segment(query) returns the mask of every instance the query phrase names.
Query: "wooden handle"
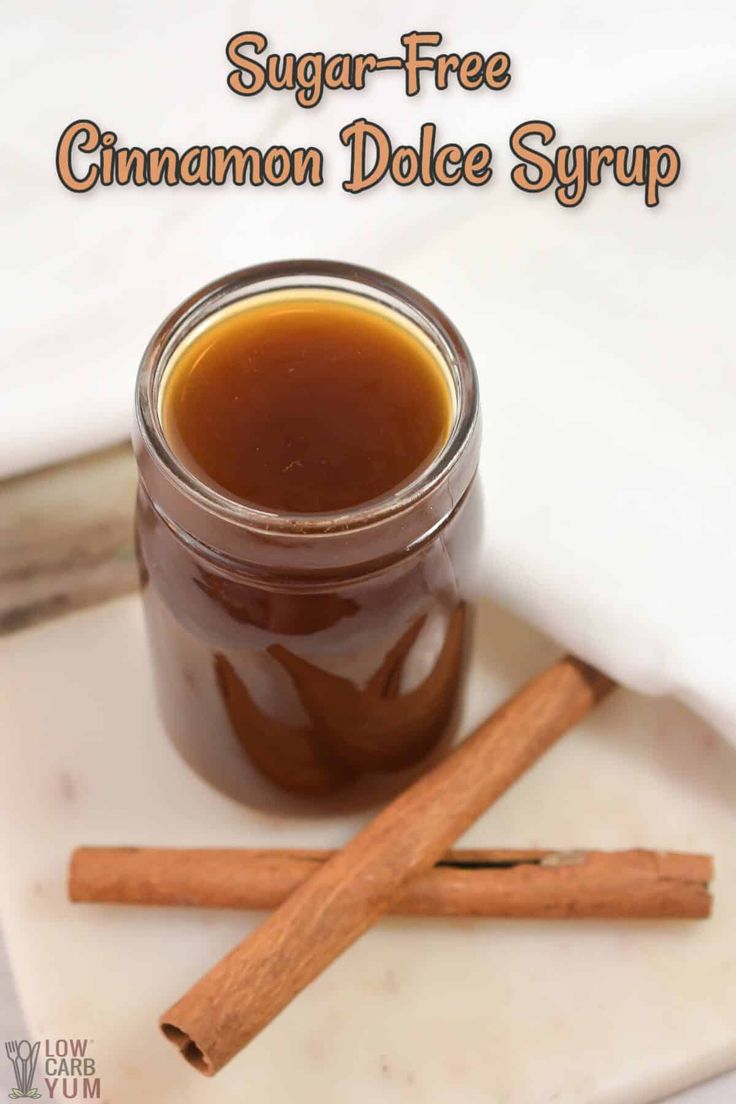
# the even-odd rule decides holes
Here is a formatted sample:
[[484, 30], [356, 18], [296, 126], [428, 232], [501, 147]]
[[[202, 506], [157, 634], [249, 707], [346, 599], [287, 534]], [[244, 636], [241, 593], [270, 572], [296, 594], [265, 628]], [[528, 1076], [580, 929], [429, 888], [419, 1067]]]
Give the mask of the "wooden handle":
[[211, 1076], [253, 1039], [293, 998], [384, 913], [409, 879], [433, 865], [474, 820], [553, 744], [560, 735], [587, 714], [614, 685], [606, 676], [573, 657], [565, 657], [528, 683], [450, 755], [412, 785], [382, 811], [348, 845], [323, 865], [246, 939], [215, 966], [161, 1017], [161, 1029], [194, 1067]]
[[[706, 855], [640, 850], [619, 851], [471, 849], [447, 852], [435, 866], [411, 879], [390, 907], [390, 914], [423, 917], [580, 918], [706, 918], [710, 913], [712, 900], [707, 886], [712, 877], [712, 858]], [[336, 852], [299, 849], [198, 849], [138, 847], [79, 847], [72, 855], [69, 873], [69, 897], [71, 901], [133, 905], [268, 910], [276, 908]]]

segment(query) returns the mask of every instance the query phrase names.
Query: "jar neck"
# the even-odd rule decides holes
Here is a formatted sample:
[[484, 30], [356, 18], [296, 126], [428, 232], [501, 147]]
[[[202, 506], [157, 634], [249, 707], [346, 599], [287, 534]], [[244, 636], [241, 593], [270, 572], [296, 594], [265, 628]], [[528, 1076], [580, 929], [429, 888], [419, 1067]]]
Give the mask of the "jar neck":
[[463, 460], [432, 493], [402, 512], [358, 529], [333, 531], [319, 534], [292, 532], [285, 536], [266, 533], [244, 526], [239, 526], [203, 510], [180, 494], [151, 461], [137, 434], [133, 435], [142, 487], [154, 510], [178, 538], [202, 559], [217, 563], [219, 567], [256, 578], [271, 576], [292, 579], [355, 577], [372, 574], [421, 551], [423, 547], [438, 536], [460, 508], [468, 495], [477, 469], [479, 442], [477, 433]]
[[[479, 445], [477, 382], [471, 356], [455, 327], [434, 305], [405, 284], [359, 266], [320, 261], [293, 261], [260, 266], [234, 273], [202, 289], [173, 312], [158, 329], [144, 354], [138, 377], [134, 442], [142, 483], [155, 509], [181, 538], [252, 571], [294, 575], [371, 570], [371, 565], [387, 563], [413, 552], [443, 528], [465, 496], [477, 468]], [[455, 416], [446, 444], [414, 481], [379, 500], [339, 514], [291, 515], [266, 511], [231, 500], [198, 481], [169, 448], [159, 418], [159, 392], [167, 365], [177, 348], [193, 329], [224, 308], [254, 296], [289, 288], [303, 291], [336, 290], [380, 303], [419, 328], [443, 361], [454, 391]]]

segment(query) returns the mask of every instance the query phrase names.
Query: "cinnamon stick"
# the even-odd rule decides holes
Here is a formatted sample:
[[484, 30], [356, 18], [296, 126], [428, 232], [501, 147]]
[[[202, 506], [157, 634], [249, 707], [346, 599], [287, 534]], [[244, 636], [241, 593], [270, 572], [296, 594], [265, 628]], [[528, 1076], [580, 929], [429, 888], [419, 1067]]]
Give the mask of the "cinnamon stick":
[[528, 683], [453, 752], [396, 798], [342, 849], [327, 861], [234, 950], [218, 963], [160, 1018], [163, 1033], [198, 1071], [212, 1076], [253, 1039], [291, 1000], [386, 911], [412, 877], [434, 865], [470, 824], [554, 743], [565, 730], [580, 721], [614, 686], [607, 677], [576, 658], [564, 657]]
[[[711, 897], [707, 887], [712, 875], [712, 859], [706, 855], [630, 850], [620, 852], [532, 850], [472, 850], [449, 851], [434, 867], [413, 877], [388, 910], [394, 915], [448, 917], [555, 918], [704, 918], [710, 914]], [[301, 850], [199, 849], [81, 847], [72, 854], [69, 875], [69, 896], [72, 901], [167, 906], [269, 910], [277, 907], [335, 853], [331, 851]]]

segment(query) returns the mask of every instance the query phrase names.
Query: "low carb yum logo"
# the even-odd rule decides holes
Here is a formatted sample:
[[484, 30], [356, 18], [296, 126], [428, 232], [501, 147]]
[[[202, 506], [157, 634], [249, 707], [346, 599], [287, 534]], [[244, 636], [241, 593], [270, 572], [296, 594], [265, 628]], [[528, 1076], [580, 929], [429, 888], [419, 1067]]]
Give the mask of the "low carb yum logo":
[[[72, 1101], [101, 1100], [100, 1078], [96, 1074], [96, 1061], [89, 1052], [90, 1039], [58, 1038], [32, 1044], [27, 1039], [5, 1042], [6, 1053], [15, 1077], [15, 1085], [8, 1094], [10, 1099], [28, 1098], [33, 1099], [47, 1098], [51, 1101], [67, 1100]], [[41, 1092], [34, 1080], [41, 1084]]]
[[55, 1040], [45, 1039], [43, 1055], [44, 1076], [43, 1081], [50, 1100], [99, 1100], [101, 1095], [100, 1078], [96, 1076], [96, 1064], [94, 1059], [88, 1052], [90, 1040], [77, 1038], [70, 1039], [60, 1038]]
[[14, 1072], [15, 1080], [15, 1085], [8, 1094], [11, 1099], [25, 1098], [38, 1099], [42, 1095], [33, 1084], [38, 1057], [40, 1043], [31, 1044], [28, 1040], [18, 1040], [5, 1042], [6, 1053]]

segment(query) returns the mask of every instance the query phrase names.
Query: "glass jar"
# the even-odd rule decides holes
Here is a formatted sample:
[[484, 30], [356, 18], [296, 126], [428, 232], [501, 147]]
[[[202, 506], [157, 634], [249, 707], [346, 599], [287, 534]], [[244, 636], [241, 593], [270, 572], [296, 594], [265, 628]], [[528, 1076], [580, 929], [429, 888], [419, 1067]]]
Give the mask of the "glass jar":
[[[161, 324], [144, 353], [137, 381], [135, 447], [140, 476], [136, 525], [137, 554], [157, 693], [165, 726], [181, 754], [200, 775], [234, 798], [268, 810], [320, 808], [371, 801], [406, 783], [449, 738], [465, 660], [469, 589], [480, 524], [476, 475], [479, 446], [478, 384], [470, 354], [453, 324], [431, 303], [408, 286], [377, 272], [353, 265], [321, 261], [290, 261], [257, 266], [225, 276], [190, 297]], [[446, 444], [414, 481], [374, 502], [335, 514], [287, 515], [234, 502], [197, 479], [171, 451], [163, 434], [160, 414], [165, 368], [185, 336], [212, 315], [249, 297], [288, 289], [328, 289], [369, 300], [418, 328], [442, 359], [453, 398], [454, 415]]]

